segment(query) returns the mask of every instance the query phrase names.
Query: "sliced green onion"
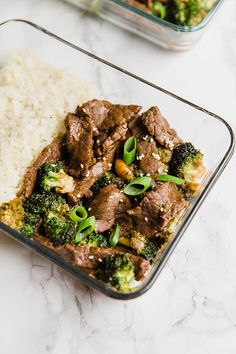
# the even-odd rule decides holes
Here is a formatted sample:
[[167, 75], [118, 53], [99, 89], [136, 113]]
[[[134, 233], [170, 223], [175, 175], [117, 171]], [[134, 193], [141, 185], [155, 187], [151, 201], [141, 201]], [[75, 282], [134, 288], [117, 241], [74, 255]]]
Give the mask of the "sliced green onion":
[[70, 211], [69, 216], [72, 221], [76, 222], [80, 222], [86, 219], [88, 215], [87, 211], [86, 210], [83, 206], [78, 206], [74, 208]]
[[137, 141], [135, 137], [133, 136], [131, 136], [131, 137], [127, 139], [124, 145], [123, 159], [126, 164], [130, 164], [135, 160], [137, 147]]
[[186, 182], [184, 181], [186, 180], [170, 175], [166, 174], [162, 174], [157, 177], [157, 181], [160, 181], [171, 182], [177, 185], [181, 185]]
[[94, 231], [95, 225], [96, 220], [94, 216], [90, 216], [92, 217], [89, 217], [80, 223], [78, 228], [77, 231], [75, 238], [75, 243], [80, 243], [83, 239], [89, 235]]
[[162, 19], [164, 19], [166, 16], [166, 9], [165, 5], [164, 5], [159, 1], [155, 1], [152, 5], [151, 10], [153, 14], [161, 18]]
[[132, 180], [132, 182], [127, 185], [123, 188], [123, 193], [127, 195], [134, 196], [140, 195], [141, 194], [145, 192], [152, 184], [152, 179], [149, 177], [143, 176], [145, 177], [139, 177]]
[[116, 225], [114, 229], [111, 233], [109, 238], [109, 242], [112, 247], [115, 247], [117, 245], [119, 238], [120, 232], [120, 228], [119, 224], [116, 224]]

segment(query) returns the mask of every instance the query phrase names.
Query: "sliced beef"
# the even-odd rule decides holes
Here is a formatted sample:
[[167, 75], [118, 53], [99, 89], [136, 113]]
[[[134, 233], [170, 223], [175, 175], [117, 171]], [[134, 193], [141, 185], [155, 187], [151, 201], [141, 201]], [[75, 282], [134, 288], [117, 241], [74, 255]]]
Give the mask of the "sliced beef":
[[162, 117], [161, 113], [158, 107], [154, 106], [155, 107], [152, 107], [141, 115], [141, 120], [146, 127], [149, 133], [154, 137], [156, 141], [167, 148], [171, 150], [176, 146], [182, 143], [183, 142], [177, 135], [176, 131], [169, 126], [169, 124], [166, 119]]
[[138, 163], [140, 168], [144, 174], [149, 175], [153, 178], [156, 178], [160, 173], [164, 172], [164, 167], [162, 161], [161, 163], [160, 157], [157, 153], [157, 145], [154, 139], [149, 133], [147, 129], [143, 124], [141, 120], [141, 117], [137, 117], [137, 118], [129, 123], [129, 128], [133, 135], [138, 139], [137, 150], [137, 157]]
[[71, 113], [69, 113], [65, 120], [65, 124], [67, 132], [66, 135], [67, 147], [69, 158], [69, 172], [73, 177], [85, 176], [88, 172], [90, 165], [91, 167], [93, 156], [93, 122], [91, 116], [84, 114], [83, 116], [79, 116]]
[[[96, 269], [103, 260], [105, 258], [111, 255], [118, 254], [123, 254], [119, 250], [112, 248], [102, 248], [86, 246], [77, 246], [72, 244], [68, 244], [61, 246], [54, 246], [51, 241], [47, 238], [36, 233], [34, 239], [41, 244], [61, 256], [64, 260], [72, 262], [74, 265], [85, 268], [90, 269]], [[127, 253], [125, 253], [130, 259], [134, 265], [135, 269], [135, 275], [137, 280], [143, 279], [150, 268], [150, 263], [146, 260], [141, 257], [137, 256]]]
[[81, 115], [85, 113], [91, 116], [93, 120], [93, 130], [94, 136], [100, 135], [102, 131], [106, 130], [110, 130], [116, 127], [124, 124], [128, 122], [135, 117], [142, 107], [134, 105], [114, 105], [107, 101], [101, 100], [96, 100], [96, 99], [87, 102], [81, 106], [77, 107], [76, 114]]
[[175, 217], [177, 213], [187, 207], [187, 203], [184, 199], [182, 194], [173, 183], [166, 182], [164, 183], [158, 183], [155, 190], [148, 192], [136, 208], [128, 210], [125, 217], [124, 215], [119, 221], [125, 232], [129, 232], [134, 229], [144, 234], [145, 236], [150, 237], [154, 235], [158, 232], [164, 229], [167, 224]]
[[128, 129], [126, 125], [122, 126], [118, 126], [111, 134], [103, 143], [100, 147], [101, 157], [97, 161], [89, 170], [86, 176], [82, 179], [77, 181], [75, 187], [74, 191], [68, 195], [70, 203], [75, 203], [87, 193], [87, 192], [97, 180], [100, 177], [111, 169], [118, 146], [119, 141], [125, 140], [126, 133]]
[[153, 178], [155, 178], [160, 174], [164, 172], [165, 168], [157, 152], [157, 146], [155, 141], [150, 135], [146, 135], [141, 138], [138, 142], [137, 147], [137, 158], [139, 162], [139, 168], [145, 173], [143, 174], [149, 175]]
[[76, 114], [80, 116], [84, 114], [90, 115], [92, 117], [93, 121], [93, 132], [94, 136], [99, 135], [100, 130], [102, 125], [110, 110], [113, 105], [109, 102], [104, 100], [100, 100], [94, 99], [87, 102], [82, 105], [77, 107]]
[[28, 168], [27, 169], [23, 180], [22, 189], [20, 193], [20, 196], [24, 199], [29, 197], [33, 191], [36, 182], [38, 169], [44, 165], [46, 163], [54, 163], [58, 161], [62, 158], [62, 139], [58, 139], [53, 142], [44, 148], [32, 165]]
[[125, 212], [127, 210], [131, 208], [131, 204], [129, 200], [116, 186], [112, 185], [108, 185], [101, 189], [94, 200], [90, 203], [89, 208], [89, 215], [94, 215], [96, 219], [95, 232], [103, 232], [112, 228], [114, 224], [116, 219], [122, 216]]
[[105, 157], [115, 146], [116, 148], [118, 147], [118, 143], [125, 140], [127, 131], [128, 131], [128, 128], [126, 124], [125, 124], [115, 128], [111, 134], [102, 142], [101, 147], [100, 146], [102, 156]]
[[[110, 164], [108, 157], [107, 159], [103, 161], [103, 160], [98, 161], [95, 165], [90, 168], [89, 173], [87, 176], [76, 182], [74, 191], [73, 192], [68, 194], [68, 198], [70, 203], [74, 204], [78, 202], [78, 200], [84, 196], [89, 190], [92, 186], [103, 174], [111, 169], [111, 162]], [[115, 151], [112, 151], [113, 155], [114, 158], [114, 155]]]
[[141, 108], [141, 106], [133, 105], [113, 105], [109, 112], [107, 116], [104, 120], [101, 126], [101, 130], [109, 130], [121, 125], [126, 124], [131, 120], [136, 117]]

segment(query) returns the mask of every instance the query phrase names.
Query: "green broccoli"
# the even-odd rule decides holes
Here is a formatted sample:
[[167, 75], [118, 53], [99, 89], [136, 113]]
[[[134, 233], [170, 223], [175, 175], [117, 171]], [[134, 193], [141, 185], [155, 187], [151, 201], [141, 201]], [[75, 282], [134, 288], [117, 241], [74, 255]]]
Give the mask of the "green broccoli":
[[161, 162], [165, 164], [168, 164], [170, 162], [172, 155], [172, 151], [168, 149], [161, 146], [157, 147], [157, 153], [160, 157]]
[[48, 192], [54, 189], [59, 193], [66, 194], [64, 193], [69, 193], [73, 191], [75, 186], [73, 177], [70, 176], [65, 173], [63, 169], [63, 164], [60, 160], [59, 162], [53, 164], [45, 163], [40, 169], [38, 173], [38, 177], [37, 184], [40, 190], [46, 191]]
[[96, 181], [93, 185], [91, 189], [94, 194], [95, 194], [102, 188], [110, 184], [114, 184], [120, 189], [123, 187], [124, 183], [121, 179], [114, 174], [110, 172], [107, 172]]
[[32, 214], [28, 212], [27, 211], [24, 215], [22, 224], [20, 230], [20, 231], [24, 236], [28, 238], [32, 238], [34, 235], [37, 228], [38, 224], [40, 220], [40, 215], [38, 214]]
[[104, 283], [108, 286], [116, 289], [123, 292], [130, 290], [130, 282], [134, 279], [135, 275], [134, 265], [130, 260], [128, 256], [124, 254], [118, 254], [116, 255], [111, 255], [107, 257], [100, 263], [99, 268], [95, 272], [96, 278]]
[[216, 0], [172, 0], [172, 4], [173, 14], [176, 24], [183, 25], [192, 26], [197, 24], [200, 23], [207, 14], [207, 12], [211, 9], [214, 4]]
[[84, 239], [80, 242], [80, 245], [86, 245], [94, 247], [98, 247], [105, 248], [109, 247], [109, 245], [108, 241], [104, 235], [103, 234], [99, 234], [93, 233], [89, 235]]
[[169, 172], [173, 175], [191, 182], [195, 182], [198, 178], [202, 177], [205, 172], [205, 168], [202, 161], [203, 157], [202, 153], [194, 148], [194, 146], [190, 143], [185, 143], [178, 146], [174, 149], [171, 160], [169, 166]]
[[69, 209], [69, 208], [64, 198], [58, 194], [54, 192], [45, 192], [45, 191], [41, 193], [37, 192], [32, 193], [29, 198], [25, 201], [23, 206], [24, 206], [25, 211], [35, 214], [43, 214], [47, 211], [50, 210], [62, 215], [66, 213]]
[[75, 224], [72, 222], [60, 216], [56, 213], [52, 211], [48, 211], [44, 216], [43, 225], [46, 236], [48, 236], [51, 240], [55, 246], [63, 245], [64, 244], [69, 243], [73, 243], [74, 242], [75, 234]]
[[22, 201], [20, 198], [16, 198], [8, 202], [4, 203], [0, 205], [0, 221], [11, 227], [16, 230], [20, 230], [22, 223], [22, 222], [24, 215], [24, 210], [23, 206]]
[[123, 236], [119, 238], [119, 243], [129, 247], [133, 249], [137, 252], [137, 254], [152, 262], [156, 259], [157, 253], [157, 251], [155, 243], [151, 240], [146, 238], [140, 233], [136, 231], [133, 231], [129, 237], [125, 237]]

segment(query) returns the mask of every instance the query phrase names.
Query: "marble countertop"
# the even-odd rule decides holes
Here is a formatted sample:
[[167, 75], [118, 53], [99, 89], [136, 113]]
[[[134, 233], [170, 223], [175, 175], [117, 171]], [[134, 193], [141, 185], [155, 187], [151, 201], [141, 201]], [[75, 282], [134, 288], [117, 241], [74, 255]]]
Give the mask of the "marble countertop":
[[[63, 271], [17, 243], [5, 237], [0, 238], [0, 354], [6, 354], [108, 354], [112, 353], [159, 354], [236, 354], [236, 279], [235, 275], [236, 263], [236, 240], [235, 236], [236, 224], [236, 160], [234, 156], [227, 168], [192, 222], [155, 284], [144, 296], [128, 302], [110, 299], [88, 288]], [[184, 52], [169, 52], [98, 19], [92, 18], [78, 11], [73, 7], [60, 1], [46, 0], [0, 0], [0, 21], [15, 17], [28, 19], [101, 56], [220, 115], [236, 129], [236, 41], [236, 0], [226, 0], [204, 37], [192, 50]]]

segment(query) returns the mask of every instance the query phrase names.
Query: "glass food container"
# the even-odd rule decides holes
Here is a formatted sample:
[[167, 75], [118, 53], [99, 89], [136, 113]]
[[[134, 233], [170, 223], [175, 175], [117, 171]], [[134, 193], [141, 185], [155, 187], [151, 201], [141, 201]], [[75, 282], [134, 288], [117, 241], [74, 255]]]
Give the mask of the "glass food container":
[[168, 21], [160, 19], [159, 17], [149, 14], [133, 6], [132, 6], [121, 0], [65, 0], [68, 2], [74, 4], [74, 5], [91, 13], [96, 13], [101, 17], [113, 23], [145, 38], [169, 50], [183, 50], [191, 48], [200, 38], [205, 31], [209, 22], [215, 14], [224, 0], [217, 0], [205, 18], [198, 24], [191, 27], [186, 26], [176, 25]]
[[[202, 183], [198, 196], [192, 199], [188, 208], [178, 223], [171, 241], [165, 251], [161, 254], [144, 281], [140, 283], [129, 292], [121, 293], [105, 286], [96, 280], [88, 276], [86, 272], [64, 260], [58, 255], [33, 240], [23, 237], [23, 235], [0, 222], [0, 233], [8, 235], [28, 247], [32, 249], [72, 274], [83, 282], [108, 296], [125, 300], [137, 297], [146, 292], [155, 281], [168, 258], [173, 251], [195, 214], [213, 186], [216, 182], [232, 156], [234, 148], [234, 135], [231, 128], [224, 119], [170, 92], [124, 70], [68, 42], [48, 31], [30, 22], [22, 20], [9, 20], [0, 24], [0, 66], [2, 66], [7, 56], [18, 49], [31, 49], [48, 63], [59, 68], [66, 68], [86, 82], [98, 87], [103, 98], [115, 103], [142, 105], [144, 110], [153, 105], [158, 105], [164, 115], [185, 141], [190, 141], [204, 153], [204, 159], [207, 171]], [[9, 41], [9, 37], [15, 39]], [[5, 127], [1, 126], [1, 132]], [[117, 89], [122, 86], [123, 90]]]

